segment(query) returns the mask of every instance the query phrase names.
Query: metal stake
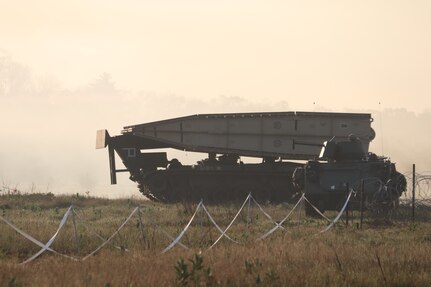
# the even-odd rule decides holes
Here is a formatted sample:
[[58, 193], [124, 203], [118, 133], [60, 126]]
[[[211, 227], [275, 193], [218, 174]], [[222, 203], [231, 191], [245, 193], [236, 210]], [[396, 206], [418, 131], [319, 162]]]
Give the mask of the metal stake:
[[362, 231], [363, 218], [364, 196], [364, 181], [362, 178], [361, 183], [361, 187], [360, 204], [360, 228]]
[[247, 216], [247, 231], [249, 228], [249, 223], [251, 223], [250, 215], [251, 201], [251, 192], [248, 200]]
[[412, 223], [416, 222], [415, 221], [415, 194], [416, 178], [416, 174], [415, 169], [416, 171], [415, 164], [413, 164], [413, 169], [412, 186]]

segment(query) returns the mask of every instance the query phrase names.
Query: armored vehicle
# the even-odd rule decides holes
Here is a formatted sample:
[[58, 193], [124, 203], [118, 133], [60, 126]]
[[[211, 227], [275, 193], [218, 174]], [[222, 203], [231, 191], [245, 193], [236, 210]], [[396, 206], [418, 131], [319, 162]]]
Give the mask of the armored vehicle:
[[[137, 183], [140, 191], [149, 199], [167, 202], [176, 202], [186, 200], [196, 201], [201, 199], [214, 202], [221, 201], [242, 200], [250, 191], [256, 199], [273, 202], [289, 201], [299, 192], [307, 192], [317, 205], [321, 206], [320, 197], [329, 195], [328, 202], [332, 201], [332, 187], [338, 190], [340, 181], [347, 182], [356, 181], [360, 176], [375, 177], [375, 172], [384, 183], [393, 177], [389, 174], [384, 176], [379, 174], [394, 169], [394, 165], [381, 158], [364, 160], [364, 155], [368, 155], [369, 145], [376, 135], [371, 126], [371, 114], [360, 113], [279, 112], [275, 113], [260, 113], [212, 114], [195, 115], [123, 127], [121, 135], [111, 137], [107, 130], [98, 130], [96, 148], [108, 147], [111, 179], [111, 184], [116, 184], [116, 172], [129, 172], [131, 180]], [[207, 157], [192, 165], [184, 165], [177, 159], [168, 159], [167, 153], [159, 149], [176, 149], [182, 151], [206, 153]], [[360, 153], [346, 153], [343, 143], [351, 133], [355, 135], [355, 146], [360, 149]], [[338, 141], [336, 155], [329, 155], [319, 158], [320, 151], [325, 140], [330, 145]], [[126, 169], [116, 169], [115, 153], [121, 158]], [[260, 159], [261, 163], [244, 163], [244, 157], [252, 157]], [[358, 167], [359, 163], [364, 172], [350, 176]], [[330, 209], [337, 205], [325, 202], [324, 209]], [[309, 176], [300, 177], [301, 169], [308, 172]], [[313, 177], [313, 172], [317, 173], [324, 172], [321, 176]], [[327, 158], [326, 163], [320, 161]], [[298, 182], [302, 177], [303, 183]]]

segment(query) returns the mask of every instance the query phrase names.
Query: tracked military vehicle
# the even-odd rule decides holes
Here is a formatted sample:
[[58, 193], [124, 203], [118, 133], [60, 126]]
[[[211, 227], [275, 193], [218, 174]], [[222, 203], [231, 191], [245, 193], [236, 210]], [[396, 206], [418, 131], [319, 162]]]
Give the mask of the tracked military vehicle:
[[[244, 199], [250, 191], [257, 200], [276, 202], [288, 201], [303, 191], [321, 210], [337, 208], [340, 199], [345, 198], [344, 185], [354, 186], [361, 177], [378, 178], [384, 185], [394, 178], [395, 166], [387, 160], [369, 155], [369, 145], [376, 135], [371, 126], [372, 119], [370, 114], [359, 113], [278, 112], [271, 113], [210, 114], [188, 116], [124, 127], [120, 135], [111, 137], [105, 129], [97, 132], [97, 148], [108, 147], [111, 179], [111, 184], [117, 184], [116, 172], [129, 172], [131, 180], [137, 183], [139, 189], [148, 199], [166, 202], [195, 201], [203, 199], [207, 202], [220, 202]], [[167, 153], [158, 149], [176, 149], [182, 151], [206, 153], [207, 157], [192, 165], [184, 165], [177, 159], [168, 159]], [[343, 144], [351, 133], [355, 135], [354, 149], [349, 151], [348, 144]], [[119, 155], [126, 169], [116, 169], [115, 154]], [[243, 163], [243, 157], [261, 158], [261, 163]], [[319, 157], [324, 142], [327, 142], [323, 156]], [[328, 150], [337, 142], [332, 154]], [[375, 193], [376, 189], [370, 189], [369, 194]]]

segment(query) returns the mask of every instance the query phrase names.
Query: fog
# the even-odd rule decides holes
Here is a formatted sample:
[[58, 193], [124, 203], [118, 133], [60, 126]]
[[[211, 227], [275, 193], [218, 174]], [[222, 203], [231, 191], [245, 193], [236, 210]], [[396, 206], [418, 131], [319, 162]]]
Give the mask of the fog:
[[[59, 82], [50, 79], [34, 77], [29, 69], [7, 57], [1, 57], [1, 84], [0, 96], [1, 113], [0, 118], [2, 125], [0, 159], [0, 178], [5, 185], [25, 191], [35, 191], [61, 193], [89, 193], [93, 195], [115, 197], [137, 195], [137, 190], [124, 174], [119, 176], [119, 186], [110, 186], [109, 181], [107, 150], [95, 150], [95, 133], [97, 129], [107, 128], [113, 134], [119, 134], [122, 126], [199, 113], [273, 111], [288, 111], [292, 110], [287, 101], [281, 102], [254, 102], [241, 97], [219, 96], [207, 99], [195, 99], [173, 94], [160, 94], [149, 91], [125, 91], [115, 85], [115, 81], [106, 72], [89, 81], [87, 85], [73, 90], [64, 89]], [[431, 120], [431, 111], [415, 113], [402, 108], [373, 110], [349, 109], [335, 110], [328, 106], [314, 106], [310, 111], [363, 112], [371, 112], [374, 119], [373, 127], [378, 135], [371, 145], [371, 150], [378, 154], [387, 156], [396, 162], [400, 171], [409, 171], [414, 162], [420, 170], [431, 170], [430, 152], [431, 138], [428, 133]], [[183, 162], [194, 163], [200, 156], [185, 152], [173, 151], [170, 156], [177, 157]]]
[[[4, 185], [25, 191], [32, 190], [60, 193], [80, 193], [89, 192], [94, 195], [114, 197], [132, 195], [137, 193], [135, 185], [129, 181], [126, 175], [119, 176], [119, 185], [113, 187], [109, 185], [108, 159], [106, 150], [95, 150], [95, 136], [98, 129], [107, 128], [112, 135], [119, 134], [123, 126], [174, 117], [199, 113], [286, 110], [289, 108], [286, 102], [266, 103], [254, 103], [239, 97], [220, 96], [210, 99], [196, 99], [170, 94], [159, 94], [149, 91], [124, 91], [116, 87], [114, 80], [106, 73], [101, 74], [84, 86], [73, 90], [63, 89], [60, 83], [51, 79], [34, 77], [29, 69], [7, 57], [0, 58], [1, 83], [0, 96], [2, 131], [0, 137], [2, 145], [0, 152], [0, 178]], [[172, 151], [172, 155], [188, 163], [195, 163], [201, 155]]]
[[[112, 197], [137, 195], [138, 191], [126, 174], [120, 174], [118, 186], [110, 186], [107, 150], [95, 150], [95, 130], [107, 128], [111, 134], [119, 134], [123, 126], [193, 114], [236, 112], [298, 111], [371, 112], [377, 137], [371, 144], [372, 152], [390, 157], [401, 171], [409, 171], [414, 162], [420, 171], [431, 170], [429, 126], [431, 122], [431, 2], [427, 1], [339, 1], [212, 1], [72, 1], [43, 0], [34, 2], [19, 1], [5, 2], [0, 13], [0, 184], [24, 190], [59, 193], [83, 193]], [[192, 164], [203, 155], [174, 151], [171, 156]]]

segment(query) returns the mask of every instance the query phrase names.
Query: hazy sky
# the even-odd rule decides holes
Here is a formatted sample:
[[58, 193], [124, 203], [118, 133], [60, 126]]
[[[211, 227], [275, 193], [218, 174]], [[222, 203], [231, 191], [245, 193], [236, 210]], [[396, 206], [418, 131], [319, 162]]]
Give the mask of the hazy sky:
[[[124, 174], [115, 190], [109, 187], [107, 151], [94, 151], [95, 130], [107, 127], [112, 134], [118, 134], [122, 126], [196, 113], [266, 111], [350, 111], [373, 112], [377, 137], [371, 147], [376, 153], [388, 155], [406, 172], [415, 161], [421, 170], [431, 169], [431, 139], [428, 135], [431, 116], [431, 1], [364, 0], [244, 1], [239, 0], [195, 1], [84, 0], [62, 1], [58, 0], [12, 1], [0, 0], [0, 166], [0, 182], [27, 187], [33, 182], [41, 190], [76, 192], [92, 191], [102, 195], [138, 193]], [[189, 163], [199, 156], [183, 154]]]
[[243, 97], [257, 101], [262, 100], [287, 101], [293, 110], [312, 109], [313, 102], [338, 109], [345, 108], [378, 108], [379, 102], [383, 108], [405, 107], [416, 112], [431, 108], [431, 16], [431, 1], [363, 0], [359, 1], [339, 0], [274, 1], [228, 0], [207, 1], [203, 0], [188, 1], [88, 0], [61, 1], [57, 0], [11, 1], [1, 0], [0, 19], [0, 48], [15, 59], [31, 68], [36, 75], [58, 79], [66, 88], [77, 88], [103, 72], [110, 73], [120, 89], [129, 90], [141, 89], [165, 93], [173, 93], [187, 97], [211, 97], [222, 95]]

